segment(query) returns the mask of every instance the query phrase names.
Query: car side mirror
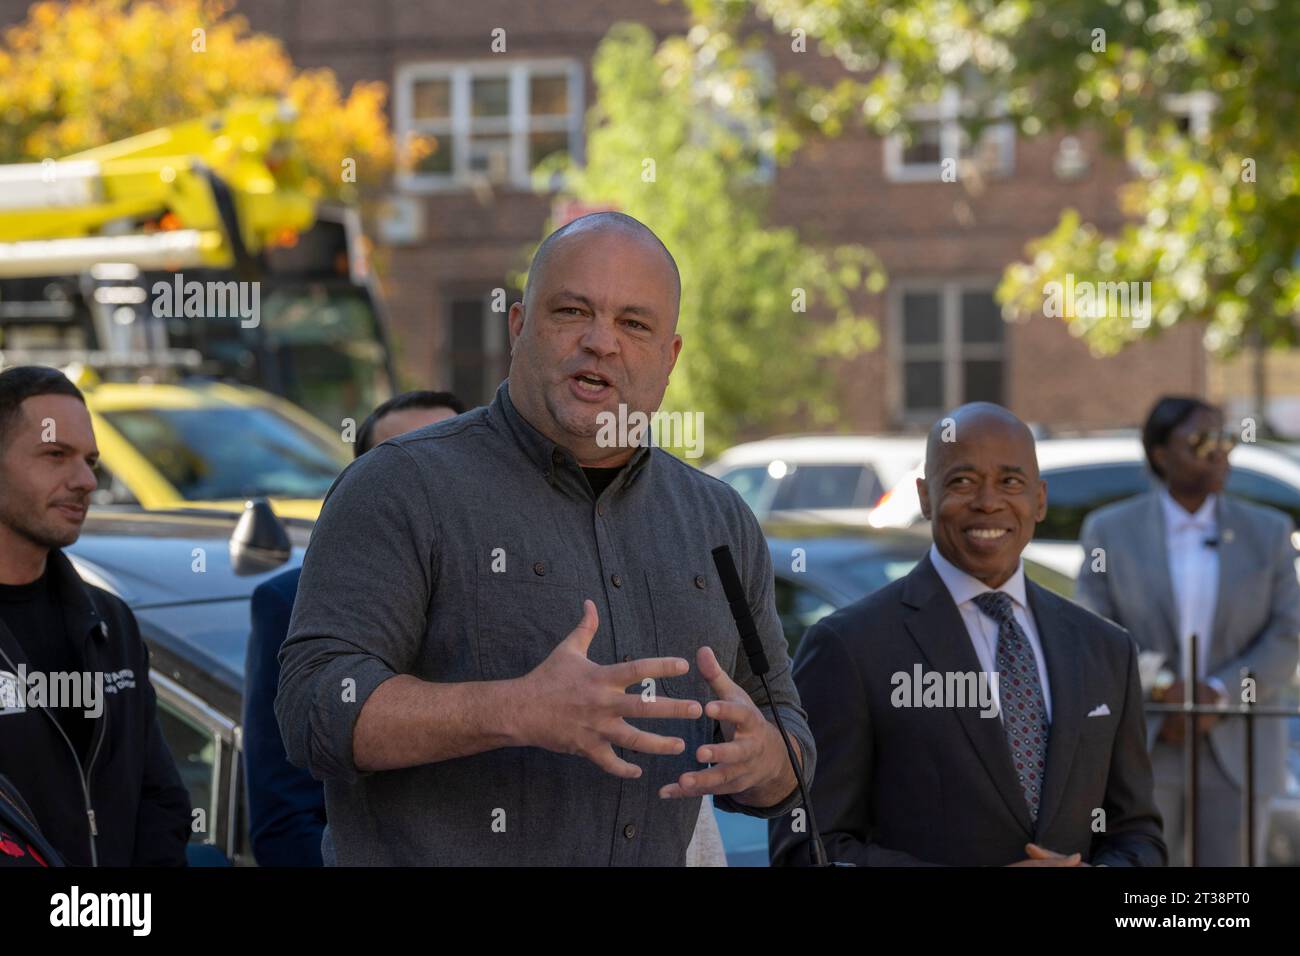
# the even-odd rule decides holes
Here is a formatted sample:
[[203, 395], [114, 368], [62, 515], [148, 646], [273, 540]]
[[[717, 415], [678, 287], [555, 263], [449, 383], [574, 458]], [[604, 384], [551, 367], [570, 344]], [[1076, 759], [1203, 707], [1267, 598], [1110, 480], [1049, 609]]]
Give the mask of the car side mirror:
[[231, 536], [229, 547], [232, 567], [236, 575], [244, 576], [260, 574], [274, 570], [288, 561], [293, 551], [287, 531], [265, 498], [246, 501], [243, 512]]

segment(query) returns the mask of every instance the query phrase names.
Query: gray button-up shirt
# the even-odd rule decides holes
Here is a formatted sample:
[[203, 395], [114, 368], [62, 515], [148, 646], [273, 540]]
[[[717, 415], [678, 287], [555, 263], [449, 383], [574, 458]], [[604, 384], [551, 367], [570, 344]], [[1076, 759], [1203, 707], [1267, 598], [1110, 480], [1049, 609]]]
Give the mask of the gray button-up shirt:
[[[358, 772], [351, 750], [354, 724], [371, 691], [398, 673], [437, 683], [519, 678], [538, 665], [580, 621], [584, 597], [594, 600], [601, 620], [588, 657], [600, 664], [657, 656], [684, 656], [692, 666], [687, 676], [658, 680], [655, 693], [706, 701], [714, 697], [695, 664], [696, 649], [711, 645], [723, 667], [767, 713], [771, 707], [744, 654], [709, 551], [728, 543], [735, 557], [772, 669], [767, 676], [786, 728], [799, 741], [808, 780], [814, 771], [815, 746], [797, 695], [774, 599], [772, 567], [762, 532], [750, 510], [730, 487], [657, 449], [641, 448], [597, 500], [573, 456], [532, 427], [514, 408], [504, 382], [491, 405], [389, 440], [352, 463], [332, 486], [306, 555], [282, 663], [276, 710], [289, 758], [324, 781], [329, 824], [340, 865], [683, 865], [701, 800], [659, 798], [658, 788], [701, 766], [693, 757], [699, 745], [722, 738], [715, 720], [630, 720], [636, 726], [685, 739], [686, 751], [674, 757], [615, 751], [644, 770], [639, 780], [620, 780], [583, 758], [532, 747], [504, 748], [407, 769], [369, 773]], [[759, 810], [717, 796], [717, 809], [770, 818], [791, 811], [798, 803], [797, 787], [781, 804]]]

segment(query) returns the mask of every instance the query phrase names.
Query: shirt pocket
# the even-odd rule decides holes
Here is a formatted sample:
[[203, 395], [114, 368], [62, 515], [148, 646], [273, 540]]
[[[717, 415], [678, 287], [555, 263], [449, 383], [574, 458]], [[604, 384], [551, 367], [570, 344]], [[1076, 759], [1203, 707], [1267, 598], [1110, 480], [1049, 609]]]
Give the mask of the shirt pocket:
[[698, 700], [703, 703], [716, 696], [699, 671], [696, 656], [699, 648], [706, 645], [712, 648], [724, 672], [733, 675], [739, 646], [738, 632], [720, 583], [704, 569], [683, 567], [678, 570], [646, 572], [657, 655], [663, 657], [685, 658], [691, 667], [685, 676], [660, 679], [659, 683], [666, 696]]
[[538, 666], [579, 623], [583, 612], [582, 598], [571, 573], [552, 560], [532, 558], [527, 560], [509, 562], [506, 570], [499, 572], [480, 566], [477, 577], [477, 618], [476, 651], [481, 677], [486, 680], [504, 680], [522, 677]]

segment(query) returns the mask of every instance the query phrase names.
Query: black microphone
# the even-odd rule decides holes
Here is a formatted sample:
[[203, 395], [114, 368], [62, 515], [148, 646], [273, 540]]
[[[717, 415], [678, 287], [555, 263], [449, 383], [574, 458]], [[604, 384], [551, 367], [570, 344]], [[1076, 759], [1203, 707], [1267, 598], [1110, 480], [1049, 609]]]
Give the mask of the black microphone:
[[754, 674], [760, 677], [767, 674], [770, 668], [748, 604], [748, 600], [742, 585], [728, 545], [713, 548], [712, 555], [726, 597], [738, 629], [742, 644]]
[[[741, 639], [752, 672], [759, 677], [769, 702], [773, 701], [766, 677], [770, 667], [729, 547], [723, 545], [712, 549], [713, 559]], [[778, 707], [773, 702], [771, 707], [777, 728], [784, 744], [799, 787], [803, 805], [806, 810], [811, 841], [810, 852], [814, 866], [829, 866], [820, 833], [815, 821], [813, 809], [799, 762], [784, 727]]]
[[1217, 548], [1220, 540], [1216, 537], [1211, 537], [1209, 538], [1203, 539], [1202, 546], [1209, 548]]

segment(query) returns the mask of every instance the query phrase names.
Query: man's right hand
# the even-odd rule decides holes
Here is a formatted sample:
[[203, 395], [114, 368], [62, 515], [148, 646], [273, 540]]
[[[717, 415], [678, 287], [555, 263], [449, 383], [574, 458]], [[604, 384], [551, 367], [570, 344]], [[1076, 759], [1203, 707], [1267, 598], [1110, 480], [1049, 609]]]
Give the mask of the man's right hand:
[[1065, 867], [1088, 866], [1082, 862], [1081, 855], [1077, 852], [1066, 855], [1030, 843], [1025, 845], [1026, 859], [1007, 865], [1015, 867]]
[[521, 746], [538, 746], [551, 751], [582, 756], [613, 775], [627, 779], [640, 777], [641, 768], [617, 757], [614, 745], [642, 753], [672, 755], [684, 752], [684, 739], [651, 733], [631, 726], [624, 718], [697, 719], [703, 714], [700, 702], [674, 698], [643, 699], [640, 693], [625, 693], [626, 688], [647, 680], [684, 675], [690, 664], [683, 658], [648, 658], [601, 666], [588, 659], [588, 650], [599, 626], [595, 603], [585, 599], [582, 620], [536, 669], [517, 681], [513, 736]]

